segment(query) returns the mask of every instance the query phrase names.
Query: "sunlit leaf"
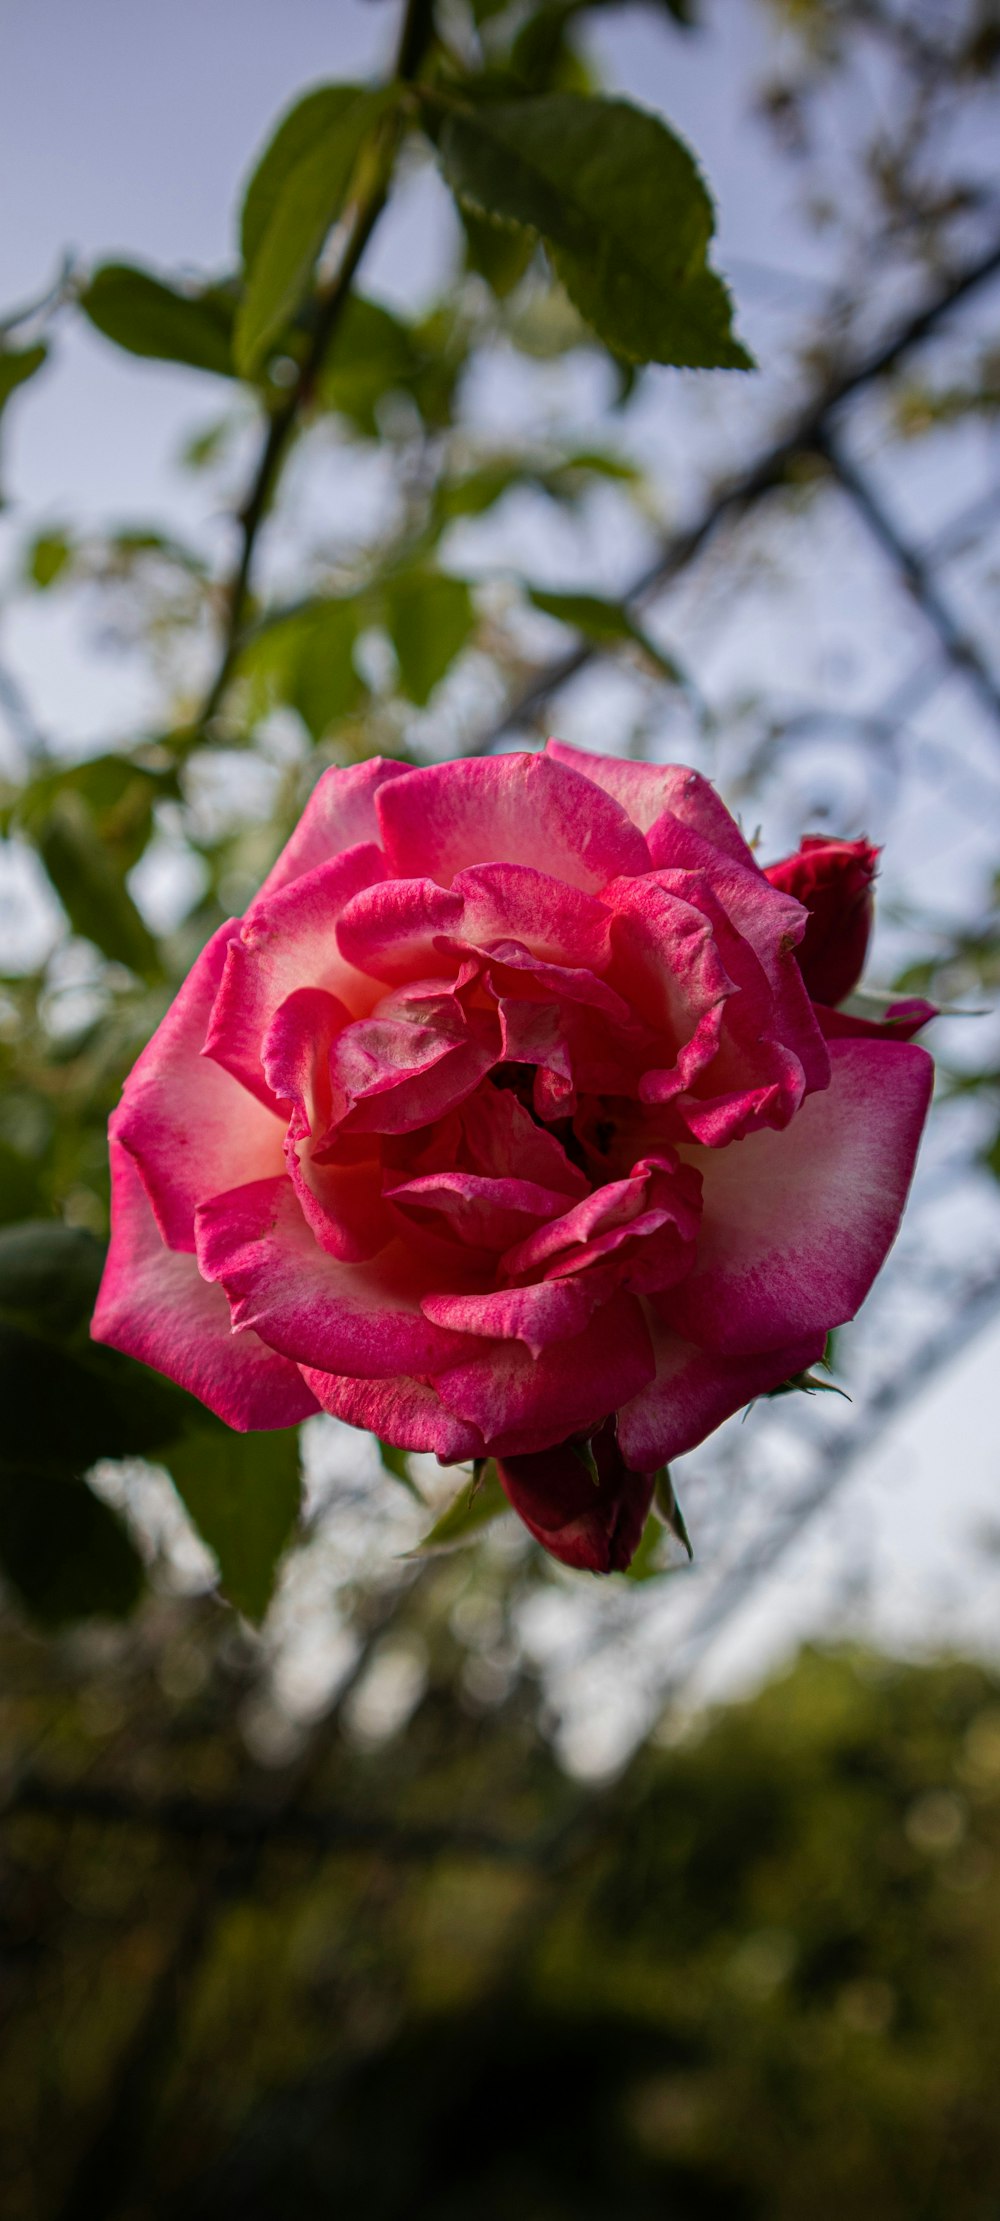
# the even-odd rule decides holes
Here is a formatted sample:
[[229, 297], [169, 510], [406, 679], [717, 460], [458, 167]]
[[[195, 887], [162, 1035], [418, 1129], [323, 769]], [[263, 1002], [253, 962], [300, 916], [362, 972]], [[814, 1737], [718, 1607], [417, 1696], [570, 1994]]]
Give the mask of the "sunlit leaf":
[[544, 239], [559, 277], [577, 308], [614, 352], [628, 359], [704, 367], [750, 367], [751, 359], [732, 333], [730, 296], [706, 262], [713, 228], [712, 203], [692, 155], [665, 123], [625, 102], [560, 93], [513, 101], [488, 101], [449, 114], [441, 132], [440, 153], [445, 173], [460, 199], [487, 215], [528, 227]]
[[235, 348], [238, 367], [242, 376], [253, 376], [272, 342], [280, 336], [303, 299], [316, 261], [330, 229], [343, 209], [363, 143], [396, 95], [391, 89], [328, 88], [345, 96], [329, 114], [324, 128], [287, 167], [279, 161], [272, 204], [255, 251], [236, 325]]

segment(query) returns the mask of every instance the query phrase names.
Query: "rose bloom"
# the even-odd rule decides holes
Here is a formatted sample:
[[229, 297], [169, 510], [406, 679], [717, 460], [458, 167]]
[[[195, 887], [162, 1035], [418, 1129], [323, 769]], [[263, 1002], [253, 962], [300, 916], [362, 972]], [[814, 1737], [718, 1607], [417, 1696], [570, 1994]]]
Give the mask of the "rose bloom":
[[901, 1005], [879, 1026], [827, 1008], [853, 987], [867, 948], [875, 852], [865, 843], [815, 841], [764, 873], [713, 788], [695, 771], [591, 756], [551, 741], [547, 750], [413, 769], [382, 760], [325, 773], [247, 917], [217, 930], [131, 1074], [111, 1123], [113, 1234], [93, 1334], [171, 1376], [236, 1429], [286, 1427], [321, 1408], [398, 1446], [453, 1462], [495, 1457], [504, 1490], [532, 1533], [564, 1562], [602, 1571], [627, 1566], [644, 1524], [658, 1467], [697, 1444], [735, 1409], [819, 1360], [828, 1330], [855, 1315], [896, 1236], [931, 1090], [931, 1059], [909, 1040], [929, 1006]]

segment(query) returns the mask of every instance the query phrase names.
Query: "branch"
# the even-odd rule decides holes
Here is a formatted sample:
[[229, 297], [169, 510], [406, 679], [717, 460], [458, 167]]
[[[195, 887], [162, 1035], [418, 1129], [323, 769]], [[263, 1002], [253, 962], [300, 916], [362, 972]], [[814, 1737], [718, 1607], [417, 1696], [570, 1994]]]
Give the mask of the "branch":
[[[889, 337], [836, 376], [785, 432], [738, 476], [718, 490], [692, 525], [668, 538], [653, 563], [634, 579], [621, 598], [625, 606], [637, 610], [687, 567], [728, 517], [748, 509], [783, 482], [790, 465], [805, 452], [816, 451], [826, 435], [830, 417], [854, 394], [894, 370], [903, 358], [942, 322], [960, 302], [1000, 272], [1000, 243], [998, 239], [983, 255], [957, 272], [946, 286]], [[541, 713], [550, 697], [602, 652], [597, 644], [582, 639], [575, 648], [549, 663], [466, 753], [486, 754], [504, 737]]]
[[965, 674], [993, 719], [1000, 724], [1000, 686], [975, 643], [963, 629], [935, 580], [932, 564], [906, 540], [883, 507], [865, 475], [849, 460], [835, 436], [826, 428], [818, 435], [814, 445], [866, 524], [873, 538], [890, 558], [922, 614], [936, 634], [950, 662]]
[[[238, 518], [241, 540], [239, 559], [225, 589], [226, 617], [220, 659], [194, 725], [196, 730], [210, 722], [222, 702], [241, 644], [241, 631], [259, 532], [274, 494], [302, 411], [308, 406], [347, 305], [354, 277], [376, 226], [386, 206], [400, 127], [398, 118], [392, 118], [386, 131], [386, 146], [376, 182], [358, 203], [337, 269], [318, 299], [318, 311], [309, 345], [293, 386], [271, 415], [257, 470]], [[397, 52], [394, 77], [404, 82], [413, 81], [433, 35], [433, 0], [408, 0]]]

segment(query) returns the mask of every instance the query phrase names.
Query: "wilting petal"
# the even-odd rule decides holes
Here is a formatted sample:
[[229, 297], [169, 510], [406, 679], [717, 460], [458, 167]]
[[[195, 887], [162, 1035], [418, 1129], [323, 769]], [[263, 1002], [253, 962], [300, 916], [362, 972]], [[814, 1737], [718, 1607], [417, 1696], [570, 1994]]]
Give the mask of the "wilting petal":
[[449, 887], [456, 874], [478, 864], [516, 863], [528, 866], [595, 893], [612, 877], [649, 870], [647, 845], [622, 808], [583, 779], [544, 756], [523, 753], [446, 763], [416, 770], [381, 790], [377, 804], [384, 848], [396, 877], [427, 875]]
[[377, 792], [389, 781], [404, 775], [409, 767], [390, 760], [374, 757], [360, 764], [326, 770], [316, 783], [295, 829], [260, 890], [258, 902], [355, 846], [379, 842], [380, 832], [374, 803]]
[[336, 942], [336, 924], [343, 907], [360, 886], [367, 886], [384, 871], [384, 861], [377, 847], [356, 847], [252, 907], [238, 934], [231, 939], [207, 1035], [206, 1054], [235, 1075], [269, 1104], [274, 1100], [262, 1068], [263, 1049], [272, 1021], [288, 996], [306, 987], [323, 988], [336, 996], [353, 1013], [370, 1007], [378, 989], [341, 956]]
[[234, 1336], [225, 1295], [202, 1279], [194, 1257], [164, 1248], [136, 1166], [121, 1145], [111, 1140], [112, 1238], [91, 1329], [92, 1337], [156, 1369], [201, 1400], [228, 1425], [241, 1431], [292, 1426], [316, 1411], [317, 1403], [296, 1367], [252, 1335]]
[[163, 1239], [171, 1249], [194, 1251], [194, 1215], [198, 1203], [244, 1177], [264, 1177], [280, 1169], [283, 1125], [272, 1109], [265, 1109], [233, 1076], [201, 1055], [217, 988], [237, 922], [221, 926], [201, 953], [167, 1013], [127, 1079], [121, 1103], [111, 1118], [111, 1134], [137, 1160]]
[[354, 1426], [367, 1429], [389, 1444], [413, 1451], [435, 1453], [442, 1462], [457, 1463], [484, 1455], [484, 1446], [477, 1430], [456, 1418], [442, 1404], [431, 1383], [402, 1375], [386, 1380], [357, 1379], [303, 1368], [303, 1377], [324, 1410]]
[[808, 1097], [792, 1123], [782, 1133], [762, 1132], [723, 1151], [707, 1151], [697, 1159], [704, 1181], [704, 1216], [695, 1267], [681, 1286], [656, 1302], [662, 1316], [679, 1333], [711, 1349], [736, 1354], [777, 1347], [830, 1329], [855, 1316], [897, 1234], [930, 1097], [934, 1069], [926, 1052], [911, 1044], [849, 1039], [831, 1042], [832, 1078], [829, 1090]]
[[647, 1326], [638, 1300], [617, 1295], [595, 1313], [585, 1330], [574, 1338], [551, 1344], [535, 1359], [523, 1342], [488, 1343], [481, 1353], [446, 1370], [435, 1366], [432, 1370], [439, 1393], [449, 1409], [478, 1429], [492, 1453], [522, 1454], [591, 1430], [650, 1379], [655, 1369]]
[[629, 1470], [623, 1461], [612, 1418], [595, 1436], [591, 1446], [598, 1480], [569, 1441], [537, 1454], [497, 1460], [497, 1472], [511, 1505], [532, 1534], [552, 1556], [572, 1567], [603, 1574], [628, 1567], [640, 1540], [652, 1500], [656, 1473]]
[[736, 1357], [700, 1350], [654, 1319], [650, 1321], [657, 1368], [654, 1379], [618, 1411], [618, 1438], [622, 1453], [632, 1466], [656, 1469], [691, 1450], [742, 1406], [816, 1363], [823, 1354], [825, 1335], [821, 1333], [778, 1349]]
[[253, 1327], [269, 1345], [300, 1364], [336, 1373], [379, 1379], [399, 1373], [428, 1375], [460, 1358], [469, 1345], [425, 1320], [419, 1305], [427, 1286], [417, 1261], [396, 1242], [366, 1263], [345, 1262], [324, 1252], [314, 1240], [289, 1179], [257, 1182], [212, 1200], [198, 1214], [199, 1263], [206, 1279], [223, 1283], [235, 1327]]

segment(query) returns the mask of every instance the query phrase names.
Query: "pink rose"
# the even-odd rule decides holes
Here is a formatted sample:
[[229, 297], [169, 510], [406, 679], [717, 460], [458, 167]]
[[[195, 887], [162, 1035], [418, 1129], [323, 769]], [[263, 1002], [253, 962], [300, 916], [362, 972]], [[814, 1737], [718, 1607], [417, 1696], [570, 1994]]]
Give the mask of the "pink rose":
[[321, 1407], [396, 1444], [454, 1461], [494, 1456], [515, 1510], [557, 1558], [601, 1571], [629, 1562], [660, 1465], [691, 1448], [739, 1406], [818, 1360], [828, 1329], [854, 1316], [897, 1232], [932, 1085], [927, 1053], [885, 1030], [812, 1006], [796, 956], [810, 913], [763, 874], [714, 790], [695, 771], [594, 758], [553, 742], [546, 751], [411, 770], [380, 760], [325, 774], [251, 911], [217, 931], [131, 1075], [111, 1124], [114, 1232], [93, 1332], [179, 1381], [237, 1429], [286, 1426]]

